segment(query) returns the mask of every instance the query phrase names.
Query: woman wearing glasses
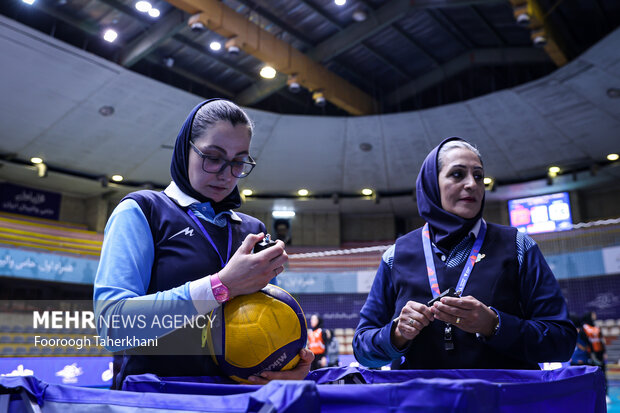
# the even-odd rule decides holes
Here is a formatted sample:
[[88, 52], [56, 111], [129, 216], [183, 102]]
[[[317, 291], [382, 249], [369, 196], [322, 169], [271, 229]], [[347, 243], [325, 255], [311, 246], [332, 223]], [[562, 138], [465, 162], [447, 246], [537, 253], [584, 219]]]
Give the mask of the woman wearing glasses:
[[[114, 210], [106, 226], [103, 247], [94, 287], [95, 311], [99, 336], [116, 340], [106, 347], [117, 352], [113, 387], [120, 388], [125, 377], [136, 374], [151, 373], [161, 376], [212, 376], [218, 374], [218, 369], [208, 354], [187, 354], [184, 347], [201, 347], [200, 335], [195, 339], [197, 329], [185, 329], [177, 316], [198, 316], [206, 314], [230, 298], [258, 291], [282, 271], [288, 257], [280, 240], [274, 246], [253, 254], [253, 248], [266, 234], [265, 225], [257, 219], [234, 211], [241, 203], [237, 182], [248, 175], [256, 164], [248, 152], [254, 127], [247, 114], [232, 102], [213, 98], [196, 106], [186, 119], [177, 138], [171, 165], [172, 182], [163, 192], [140, 191], [127, 195]], [[266, 372], [249, 380], [255, 383], [265, 383], [272, 379], [302, 379], [307, 375], [313, 357], [311, 352], [305, 349], [300, 352], [301, 361], [295, 369], [284, 372]], [[156, 339], [163, 348], [154, 348], [139, 354], [132, 347], [133, 339]], [[209, 320], [203, 317], [190, 319], [201, 327]], [[188, 330], [191, 343], [177, 334]]]

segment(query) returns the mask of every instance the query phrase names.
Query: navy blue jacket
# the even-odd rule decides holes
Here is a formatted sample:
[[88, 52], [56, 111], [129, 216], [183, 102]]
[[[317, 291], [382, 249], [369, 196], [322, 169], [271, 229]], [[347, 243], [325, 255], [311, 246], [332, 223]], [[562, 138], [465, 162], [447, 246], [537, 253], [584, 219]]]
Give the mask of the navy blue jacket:
[[[415, 337], [405, 349], [399, 350], [392, 345], [390, 335], [394, 319], [398, 317], [402, 308], [410, 300], [426, 304], [432, 297], [428, 279], [421, 238], [421, 228], [398, 239], [394, 248], [385, 254], [366, 302], [361, 311], [361, 318], [353, 342], [354, 353], [359, 362], [370, 367], [378, 367], [396, 360], [392, 367], [406, 369], [538, 369], [538, 362], [567, 361], [575, 346], [576, 330], [568, 318], [567, 307], [556, 280], [537, 246], [530, 238], [517, 233], [516, 229], [489, 223], [485, 239], [480, 253], [485, 257], [476, 264], [462, 296], [471, 295], [496, 311], [499, 315], [500, 325], [496, 335], [488, 339], [451, 327], [455, 349], [449, 351], [444, 348], [444, 322], [435, 320]], [[450, 268], [433, 253], [441, 292], [456, 285], [464, 264]]]

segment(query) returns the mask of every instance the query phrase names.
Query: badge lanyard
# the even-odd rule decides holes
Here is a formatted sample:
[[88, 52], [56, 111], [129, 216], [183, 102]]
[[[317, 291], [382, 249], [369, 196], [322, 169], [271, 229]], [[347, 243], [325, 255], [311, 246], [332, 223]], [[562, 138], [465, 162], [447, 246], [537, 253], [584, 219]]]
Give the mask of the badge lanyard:
[[[457, 292], [460, 296], [464, 290], [474, 266], [477, 261], [479, 252], [484, 241], [486, 230], [486, 224], [482, 219], [479, 231], [464, 268], [459, 278], [456, 289]], [[433, 298], [438, 297], [441, 293], [439, 288], [436, 270], [434, 262], [430, 238], [429, 226], [427, 222], [422, 231], [422, 240], [425, 257], [428, 278]], [[445, 344], [446, 350], [451, 350], [455, 347], [452, 341], [451, 325], [447, 322], [444, 334]]]
[[215, 243], [204, 227], [200, 221], [191, 209], [187, 209], [187, 213], [197, 225], [210, 243], [216, 252], [220, 260], [222, 268], [227, 264], [230, 258], [231, 251], [232, 247], [232, 229], [229, 221], [227, 219], [228, 237], [227, 255], [225, 262]]

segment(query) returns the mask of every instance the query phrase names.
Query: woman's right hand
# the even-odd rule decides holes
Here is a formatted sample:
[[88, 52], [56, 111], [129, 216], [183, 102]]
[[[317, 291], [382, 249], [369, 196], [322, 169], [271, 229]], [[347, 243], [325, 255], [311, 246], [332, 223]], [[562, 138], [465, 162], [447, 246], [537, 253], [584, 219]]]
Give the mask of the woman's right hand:
[[396, 320], [396, 325], [391, 336], [393, 344], [400, 349], [404, 348], [408, 342], [417, 336], [423, 328], [429, 325], [434, 320], [434, 316], [429, 307], [423, 304], [413, 301], [408, 301], [404, 307], [403, 307], [399, 316]]
[[253, 254], [252, 250], [255, 244], [264, 238], [264, 233], [257, 234], [249, 234], [227, 264], [219, 273], [220, 280], [229, 290], [230, 297], [253, 293], [265, 287], [270, 280], [284, 270], [283, 265], [287, 262], [288, 257], [284, 249], [284, 244], [281, 240], [276, 241], [276, 244], [260, 252]]

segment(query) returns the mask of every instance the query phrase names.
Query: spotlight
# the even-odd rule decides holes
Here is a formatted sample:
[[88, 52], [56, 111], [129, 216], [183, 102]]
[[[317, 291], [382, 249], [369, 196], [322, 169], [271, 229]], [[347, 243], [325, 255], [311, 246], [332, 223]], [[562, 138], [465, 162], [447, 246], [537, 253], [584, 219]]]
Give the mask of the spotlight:
[[308, 196], [309, 192], [307, 189], [301, 189], [297, 191], [298, 195], [303, 197]]
[[607, 155], [607, 159], [612, 162], [618, 160], [620, 157], [618, 154], [615, 153], [611, 153]]
[[37, 171], [38, 177], [43, 178], [47, 176], [48, 169], [46, 164], [42, 162], [35, 164]]
[[34, 4], [35, 0], [23, 0], [21, 1], [27, 4], [30, 5]]
[[236, 42], [236, 37], [231, 37], [226, 41], [225, 46], [227, 51], [230, 56], [238, 56], [240, 52], [240, 49]]
[[357, 22], [361, 22], [366, 20], [367, 19], [367, 15], [365, 11], [360, 9], [359, 9], [355, 11], [354, 11], [352, 15], [353, 20]]
[[42, 158], [38, 157], [33, 157], [30, 159], [31, 163], [35, 164], [39, 164], [43, 162]]
[[276, 74], [276, 70], [272, 67], [267, 65], [268, 66], [264, 66], [260, 71], [260, 76], [267, 79], [271, 79], [275, 78]]
[[367, 188], [363, 188], [365, 189], [362, 189], [361, 193], [365, 196], [371, 196], [373, 193], [372, 189]]
[[531, 38], [534, 46], [537, 47], [542, 48], [546, 46], [547, 44], [547, 38], [546, 38], [544, 30], [539, 30], [531, 33]]
[[216, 51], [217, 51], [221, 50], [222, 46], [220, 42], [214, 41], [212, 42], [211, 42], [209, 46], [211, 50]]
[[117, 39], [118, 35], [118, 34], [115, 30], [111, 29], [108, 29], [104, 32], [103, 37], [105, 41], [112, 43]]
[[557, 166], [550, 166], [548, 170], [550, 174], [556, 174], [556, 175], [560, 172], [560, 168]]
[[346, 4], [346, 0], [334, 0], [334, 3], [338, 6], [344, 6]]
[[148, 11], [149, 16], [153, 18], [158, 18], [160, 15], [160, 11], [158, 9], [154, 8], [153, 8]]
[[326, 105], [326, 100], [324, 96], [322, 91], [315, 91], [312, 96], [314, 103], [316, 106], [323, 107]]
[[200, 20], [200, 13], [197, 14], [193, 15], [192, 15], [188, 21], [188, 25], [189, 25], [191, 30], [195, 32], [200, 32], [205, 30], [206, 28], [204, 24]]
[[242, 192], [243, 195], [247, 197], [250, 196], [252, 196], [253, 192], [251, 189], [243, 189]]
[[166, 67], [170, 68], [174, 66], [175, 61], [173, 57], [167, 57], [163, 59], [163, 62]]
[[518, 25], [526, 27], [530, 25], [531, 20], [529, 15], [526, 13], [520, 13], [522, 14], [517, 15], [516, 20]]
[[297, 80], [297, 75], [290, 75], [287, 81], [288, 89], [291, 93], [297, 93], [300, 91], [301, 87]]
[[146, 13], [150, 11], [152, 8], [152, 6], [150, 2], [146, 1], [139, 1], [135, 3], [135, 7], [138, 11]]
[[116, 182], [120, 182], [124, 179], [122, 175], [121, 175], [116, 174], [111, 177], [112, 181]]

